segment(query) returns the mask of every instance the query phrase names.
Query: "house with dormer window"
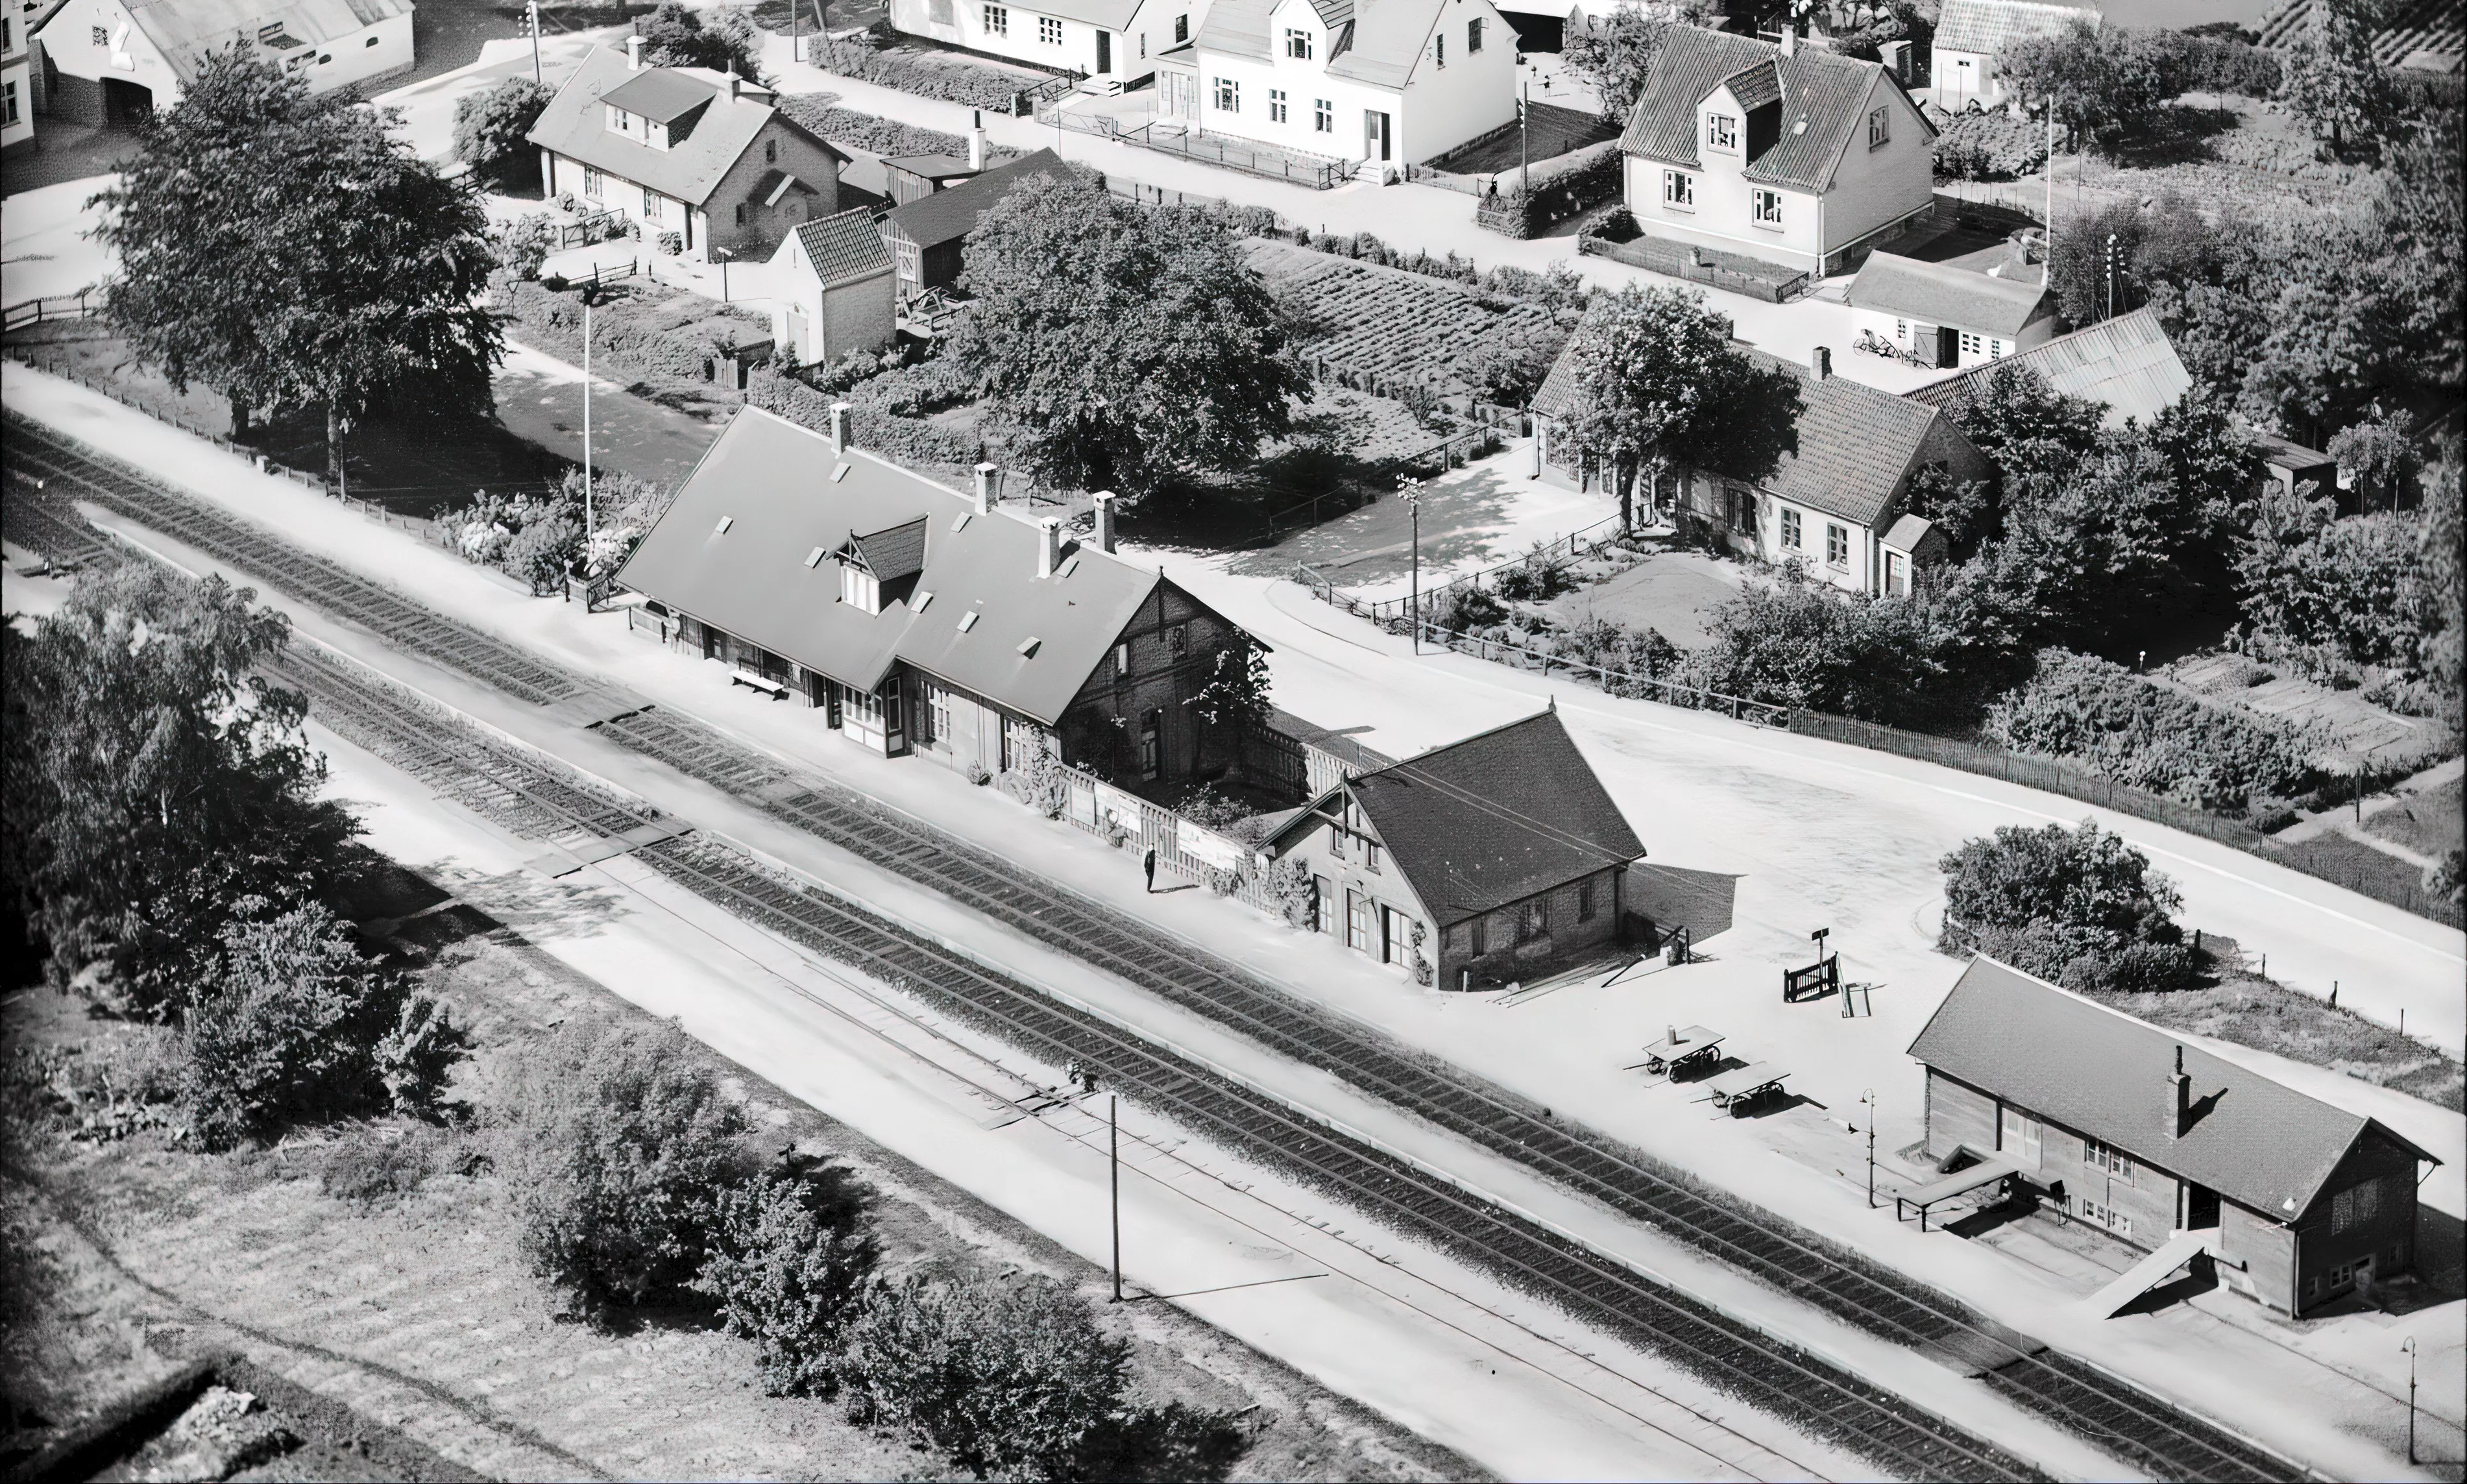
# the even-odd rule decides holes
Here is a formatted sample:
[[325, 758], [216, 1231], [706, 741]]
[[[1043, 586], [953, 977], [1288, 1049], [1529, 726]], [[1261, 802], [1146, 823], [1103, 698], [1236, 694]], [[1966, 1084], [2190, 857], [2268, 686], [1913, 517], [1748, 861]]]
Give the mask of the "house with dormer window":
[[[65, 123], [103, 125], [132, 124], [177, 103], [207, 53], [238, 47], [304, 82], [312, 94], [369, 84], [411, 71], [415, 63], [414, 11], [408, 0], [64, 0], [44, 10], [16, 11], [0, 41], [32, 40], [26, 86], [45, 89], [44, 109]], [[36, 100], [22, 90], [15, 102], [22, 122]], [[15, 35], [22, 25], [30, 38]]]
[[889, 20], [894, 30], [960, 49], [1123, 87], [1135, 84], [1156, 72], [1156, 57], [1190, 40], [1208, 11], [1209, 0], [1041, 0], [1033, 8], [990, 0], [890, 0]]
[[614, 212], [639, 225], [645, 241], [657, 247], [666, 238], [682, 257], [708, 261], [714, 247], [739, 259], [767, 258], [798, 226], [837, 214], [839, 169], [849, 157], [778, 109], [776, 93], [747, 79], [704, 68], [651, 68], [641, 61], [643, 37], [632, 36], [625, 51], [596, 47], [542, 112], [527, 138], [541, 151], [543, 189], [551, 198], [571, 194], [586, 210]]
[[1432, 159], [1516, 121], [1516, 36], [1490, 0], [1215, 0], [1192, 51], [1197, 95], [1185, 124], [1199, 134], [1231, 136], [1298, 153], [1351, 162], [1369, 178], [1401, 178], [1405, 165]]
[[1798, 42], [1786, 34], [1780, 44], [1678, 25], [1656, 55], [1623, 137], [1626, 203], [1646, 236], [1746, 256], [1821, 277], [1842, 271], [1933, 207], [1935, 130], [1887, 68]]

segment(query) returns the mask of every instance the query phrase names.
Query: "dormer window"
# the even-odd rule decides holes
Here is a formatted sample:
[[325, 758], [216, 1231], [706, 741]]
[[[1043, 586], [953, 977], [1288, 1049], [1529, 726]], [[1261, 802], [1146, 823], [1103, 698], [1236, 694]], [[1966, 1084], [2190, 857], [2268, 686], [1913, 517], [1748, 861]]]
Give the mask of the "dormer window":
[[878, 615], [881, 610], [880, 583], [874, 575], [852, 563], [843, 565], [843, 600], [861, 611], [871, 615]]
[[1709, 114], [1706, 118], [1706, 144], [1709, 148], [1728, 152], [1736, 152], [1738, 147], [1737, 120], [1732, 116], [1722, 114]]
[[1311, 60], [1314, 55], [1312, 33], [1306, 30], [1289, 27], [1284, 33], [1286, 56], [1293, 59]]
[[628, 111], [612, 105], [607, 109], [608, 126], [611, 130], [631, 136], [635, 133], [636, 117]]

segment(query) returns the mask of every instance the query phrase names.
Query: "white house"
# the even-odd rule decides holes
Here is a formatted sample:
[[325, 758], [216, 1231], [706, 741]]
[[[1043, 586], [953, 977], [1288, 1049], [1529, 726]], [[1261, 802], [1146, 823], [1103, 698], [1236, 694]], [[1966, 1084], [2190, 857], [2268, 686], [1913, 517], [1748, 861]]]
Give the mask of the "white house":
[[1860, 328], [1871, 330], [1932, 366], [1952, 369], [1981, 365], [2045, 344], [2055, 336], [2056, 317], [2053, 300], [2044, 284], [1877, 251], [1870, 255], [1847, 290], [1846, 301]]
[[1886, 68], [1785, 37], [1780, 45], [1684, 25], [1672, 28], [1653, 61], [1623, 137], [1626, 203], [1648, 236], [1739, 254], [1822, 276], [1836, 272], [1853, 256], [1933, 208], [1935, 130]]
[[156, 108], [173, 105], [205, 55], [239, 44], [306, 79], [312, 92], [322, 92], [407, 71], [414, 65], [413, 7], [408, 0], [159, 0], [136, 5], [121, 0], [66, 0], [41, 22], [37, 34], [52, 74], [49, 111], [69, 122], [98, 124], [141, 119]]
[[890, 0], [890, 22], [896, 31], [992, 56], [1129, 85], [1155, 72], [1154, 57], [1188, 41], [1198, 31], [1209, 10], [1209, 0], [1042, 0], [1032, 9], [993, 0]]
[[894, 257], [866, 209], [856, 209], [803, 224], [785, 237], [770, 261], [768, 277], [774, 304], [774, 344], [806, 365], [826, 365], [857, 350], [874, 351], [891, 343], [895, 331]]
[[1933, 43], [1930, 95], [1940, 107], [1958, 112], [1975, 103], [1981, 109], [1997, 106], [2006, 98], [1998, 64], [2001, 53], [2013, 43], [2033, 37], [2061, 35], [2078, 22], [2096, 30], [2103, 19], [2093, 0], [2071, 5], [2064, 0], [1944, 0]]
[[34, 138], [35, 102], [32, 82], [31, 50], [27, 13], [12, 0], [0, 0], [0, 149], [11, 148]]
[[[1191, 54], [1197, 90], [1188, 123], [1198, 133], [1233, 136], [1298, 153], [1347, 161], [1383, 178], [1516, 121], [1516, 35], [1490, 0], [1215, 0]], [[1166, 97], [1160, 106], [1172, 113], [1176, 101]]]

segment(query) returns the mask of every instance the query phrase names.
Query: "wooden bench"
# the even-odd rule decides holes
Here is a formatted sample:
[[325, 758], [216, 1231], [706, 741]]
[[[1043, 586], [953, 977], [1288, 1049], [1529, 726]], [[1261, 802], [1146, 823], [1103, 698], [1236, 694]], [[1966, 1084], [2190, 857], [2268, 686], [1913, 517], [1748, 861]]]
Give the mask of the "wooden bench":
[[789, 692], [786, 685], [755, 672], [739, 669], [732, 670], [732, 684], [741, 685], [779, 699], [785, 699]]

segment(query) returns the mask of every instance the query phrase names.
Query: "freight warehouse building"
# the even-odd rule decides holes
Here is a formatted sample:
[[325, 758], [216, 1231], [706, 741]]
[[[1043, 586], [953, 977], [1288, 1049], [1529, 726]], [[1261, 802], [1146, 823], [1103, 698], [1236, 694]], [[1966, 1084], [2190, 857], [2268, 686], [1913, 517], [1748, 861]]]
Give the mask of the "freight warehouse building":
[[2221, 1282], [2293, 1315], [2411, 1269], [2421, 1167], [2440, 1161], [2374, 1119], [2343, 1111], [2127, 1016], [1988, 958], [1975, 958], [1909, 1049], [1926, 1068], [1926, 1152], [1936, 1159], [2011, 1160], [2020, 1178], [2080, 1219], [2151, 1252], [2178, 1238], [2214, 1262]]

